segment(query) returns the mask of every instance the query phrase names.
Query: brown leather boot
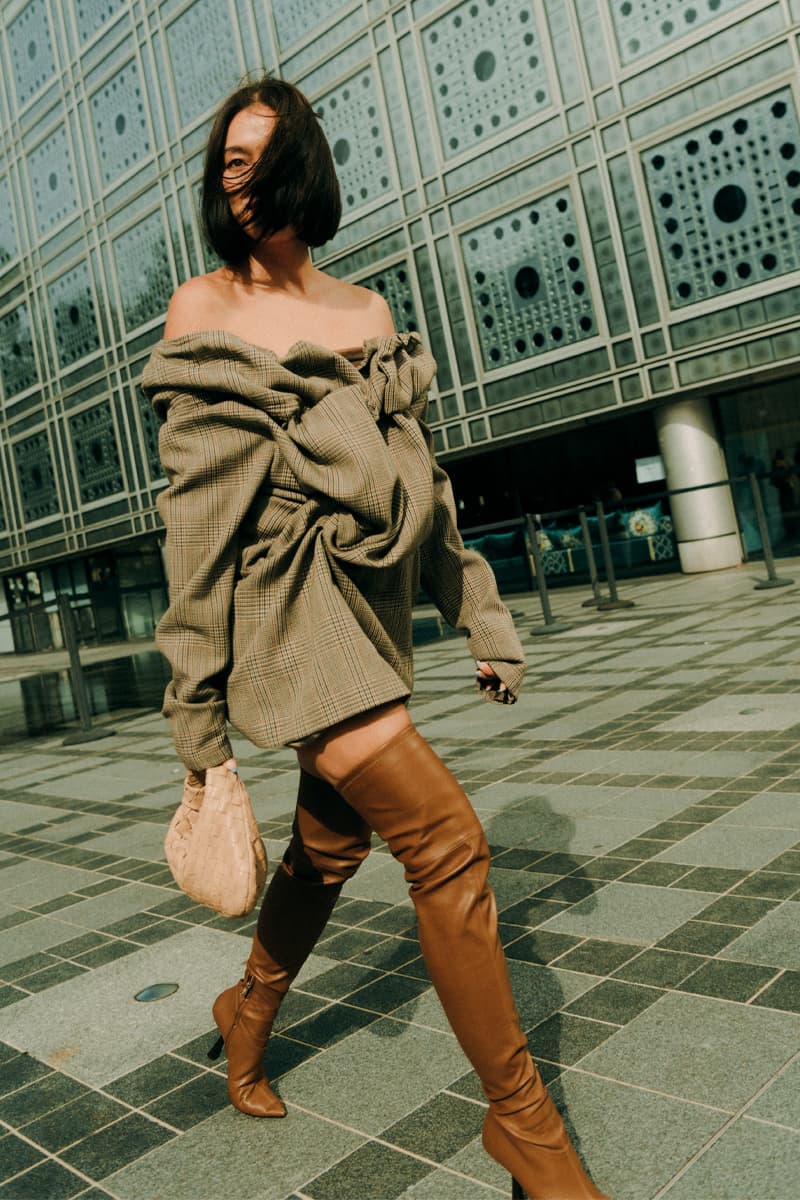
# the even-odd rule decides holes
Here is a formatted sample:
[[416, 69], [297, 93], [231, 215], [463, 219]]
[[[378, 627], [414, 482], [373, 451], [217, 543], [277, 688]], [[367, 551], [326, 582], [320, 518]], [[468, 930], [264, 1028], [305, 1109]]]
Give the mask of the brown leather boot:
[[[212, 1009], [212, 1014], [221, 1036], [208, 1053], [209, 1058], [218, 1058], [224, 1042], [227, 1058], [227, 1088], [230, 1102], [243, 1112], [260, 1117], [281, 1117], [286, 1115], [285, 1106], [270, 1086], [263, 1068], [263, 1057], [278, 1008], [291, 983], [290, 974], [270, 957], [256, 935], [242, 980], [218, 995]], [[280, 879], [279, 888], [290, 878], [281, 864], [273, 877], [273, 882]]]
[[429, 974], [455, 1035], [481, 1080], [489, 1105], [482, 1138], [487, 1152], [510, 1171], [531, 1200], [605, 1200], [587, 1176], [558, 1113], [532, 1061], [516, 1011], [506, 961], [498, 935], [496, 903], [488, 879], [490, 853], [482, 827], [460, 785], [413, 726], [390, 740], [376, 755], [334, 786], [402, 861], [417, 915], [420, 943]]
[[287, 1111], [264, 1074], [263, 1057], [277, 1012], [288, 989], [322, 933], [346, 879], [352, 875], [369, 852], [371, 831], [329, 784], [302, 771], [291, 842], [264, 895], [257, 931], [242, 980], [219, 995], [211, 1010], [221, 1036], [209, 1052], [209, 1057], [218, 1058], [224, 1042], [228, 1065], [227, 1085], [230, 1102], [241, 1111], [257, 1117], [283, 1117]]

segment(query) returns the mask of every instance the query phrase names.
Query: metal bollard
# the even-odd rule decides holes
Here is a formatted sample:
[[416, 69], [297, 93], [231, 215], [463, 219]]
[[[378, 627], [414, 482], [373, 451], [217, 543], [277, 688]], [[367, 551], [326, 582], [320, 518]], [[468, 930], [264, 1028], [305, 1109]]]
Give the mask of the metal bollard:
[[587, 558], [590, 579], [593, 595], [582, 603], [582, 607], [589, 607], [597, 605], [604, 601], [601, 591], [588, 522], [585, 509], [582, 505], [579, 510], [579, 517], [584, 547]]
[[737, 499], [736, 490], [732, 485], [741, 479], [731, 479], [730, 494], [733, 506], [736, 523], [736, 528], [739, 535], [742, 557], [742, 562], [747, 563], [749, 558], [744, 531], [744, 521], [741, 509], [741, 503]]
[[624, 608], [630, 608], [635, 606], [634, 601], [620, 599], [618, 595], [603, 504], [599, 499], [596, 503], [596, 512], [598, 520], [599, 532], [607, 583], [609, 590], [609, 597], [597, 603], [597, 611], [607, 611]]
[[762, 590], [790, 585], [794, 582], [793, 579], [777, 577], [775, 566], [760, 486], [755, 473], [750, 472], [749, 479], [754, 501], [755, 510], [767, 573], [767, 579], [755, 581], [755, 590]]
[[547, 586], [538, 539], [538, 534], [533, 517], [525, 513], [529, 545], [534, 564], [534, 571], [545, 624], [541, 626], [534, 627], [531, 631], [534, 635], [541, 635], [562, 632], [570, 628], [570, 625], [557, 622], [553, 615], [550, 604]]
[[62, 740], [64, 745], [78, 744], [115, 735], [113, 730], [93, 727], [88, 693], [80, 660], [74, 614], [68, 596], [58, 595], [58, 604], [64, 641], [69, 655], [70, 665], [69, 669], [71, 686], [76, 709], [81, 723], [81, 728], [71, 732]]

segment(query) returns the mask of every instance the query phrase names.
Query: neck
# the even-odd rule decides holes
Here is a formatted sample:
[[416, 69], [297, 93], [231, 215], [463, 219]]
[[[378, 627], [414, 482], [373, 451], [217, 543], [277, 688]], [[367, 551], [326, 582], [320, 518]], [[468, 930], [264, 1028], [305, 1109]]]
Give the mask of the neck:
[[240, 269], [242, 281], [246, 284], [293, 293], [306, 294], [310, 288], [317, 273], [311, 262], [308, 246], [294, 235], [286, 236], [281, 232], [254, 246], [247, 260]]

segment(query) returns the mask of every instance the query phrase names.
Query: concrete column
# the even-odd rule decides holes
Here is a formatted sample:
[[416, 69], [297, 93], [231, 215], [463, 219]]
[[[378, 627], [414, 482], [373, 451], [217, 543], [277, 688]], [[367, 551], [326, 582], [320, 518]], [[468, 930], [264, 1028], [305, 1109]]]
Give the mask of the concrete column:
[[[655, 421], [661, 454], [665, 466], [667, 488], [673, 489], [703, 485], [727, 478], [727, 468], [714, 424], [709, 400], [701, 398], [673, 402], [655, 410]], [[743, 558], [734, 507], [729, 487], [720, 487], [670, 497], [681, 568], [686, 573], [709, 571], [738, 565]]]

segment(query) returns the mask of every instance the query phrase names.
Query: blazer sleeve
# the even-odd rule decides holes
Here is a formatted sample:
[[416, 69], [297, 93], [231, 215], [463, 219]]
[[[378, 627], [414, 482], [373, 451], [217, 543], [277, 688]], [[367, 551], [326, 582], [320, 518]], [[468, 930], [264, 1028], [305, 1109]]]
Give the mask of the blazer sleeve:
[[514, 698], [518, 696], [525, 668], [524, 654], [509, 611], [500, 599], [494, 574], [489, 564], [480, 554], [465, 547], [457, 527], [455, 502], [449, 477], [434, 459], [431, 432], [423, 425], [430, 450], [434, 485], [433, 529], [421, 548], [421, 577], [423, 585], [448, 624], [466, 634], [471, 655], [476, 659], [488, 662], [497, 675], [507, 686]]
[[171, 402], [159, 435], [159, 453], [169, 486], [158, 495], [157, 506], [166, 528], [166, 553], [170, 603], [156, 630], [156, 643], [172, 667], [172, 678], [165, 692], [163, 714], [169, 719], [177, 753], [189, 768], [201, 769], [222, 763], [233, 754], [227, 734], [226, 682], [232, 663], [233, 594], [238, 576], [241, 525], [259, 487], [267, 476], [273, 445], [246, 425], [232, 403], [206, 404], [187, 397]]

